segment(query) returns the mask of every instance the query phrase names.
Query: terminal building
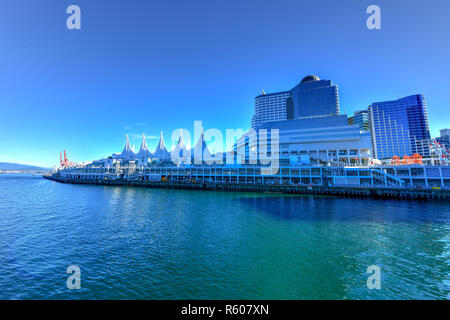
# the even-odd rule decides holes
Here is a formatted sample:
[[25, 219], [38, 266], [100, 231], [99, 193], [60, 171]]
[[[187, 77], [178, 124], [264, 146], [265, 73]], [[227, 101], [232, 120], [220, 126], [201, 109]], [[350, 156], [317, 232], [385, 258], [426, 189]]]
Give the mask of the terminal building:
[[[268, 138], [270, 136], [273, 129], [278, 129], [280, 162], [281, 165], [294, 164], [314, 165], [335, 164], [369, 165], [372, 159], [371, 152], [371, 145], [370, 132], [360, 130], [359, 126], [355, 125], [348, 125], [348, 120], [346, 115], [322, 115], [324, 116], [306, 117], [291, 120], [267, 122], [259, 129], [266, 129]], [[250, 150], [257, 151], [260, 146], [260, 142], [257, 137], [258, 132], [252, 129], [238, 141], [235, 147], [235, 151], [242, 150], [246, 150], [246, 159]]]
[[[259, 129], [266, 129], [270, 133], [274, 128], [279, 130], [280, 161], [282, 164], [293, 163], [313, 164], [317, 165], [337, 163], [343, 164], [364, 165], [370, 164], [372, 158], [370, 132], [363, 130], [368, 128], [368, 120], [367, 111], [360, 111], [350, 120], [344, 115], [340, 115], [339, 93], [338, 86], [332, 84], [331, 80], [322, 80], [313, 74], [303, 78], [299, 84], [289, 91], [260, 95], [255, 98], [255, 114], [252, 119], [252, 128], [257, 130], [251, 130], [238, 141], [234, 148], [236, 150], [258, 150], [260, 142], [254, 137]], [[356, 119], [357, 123], [348, 124]]]
[[[392, 101], [374, 103], [365, 111], [358, 111], [350, 119], [345, 115], [340, 115], [338, 87], [327, 80], [321, 80], [316, 76], [306, 76], [293, 90], [269, 94], [264, 92], [255, 99], [255, 113], [252, 119], [252, 129], [239, 138], [230, 151], [222, 154], [211, 154], [204, 139], [203, 131], [194, 148], [186, 147], [182, 136], [169, 152], [166, 148], [162, 134], [154, 152], [149, 151], [144, 134], [140, 150], [136, 154], [127, 137], [123, 152], [87, 164], [62, 166], [56, 174], [65, 179], [92, 181], [126, 180], [131, 181], [161, 181], [215, 183], [309, 185], [326, 186], [450, 188], [450, 170], [447, 166], [448, 154], [444, 154], [436, 139], [430, 139], [426, 104], [423, 95], [415, 95]], [[432, 162], [421, 161], [412, 165], [402, 162], [396, 163], [376, 160], [412, 154], [431, 155]], [[275, 159], [280, 161], [274, 170], [261, 160]], [[449, 141], [449, 129], [441, 131], [441, 141]], [[210, 159], [224, 159], [221, 163], [205, 162], [205, 158]], [[259, 161], [253, 162], [255, 152]], [[432, 159], [437, 154], [437, 162]], [[265, 139], [260, 135], [265, 132]]]

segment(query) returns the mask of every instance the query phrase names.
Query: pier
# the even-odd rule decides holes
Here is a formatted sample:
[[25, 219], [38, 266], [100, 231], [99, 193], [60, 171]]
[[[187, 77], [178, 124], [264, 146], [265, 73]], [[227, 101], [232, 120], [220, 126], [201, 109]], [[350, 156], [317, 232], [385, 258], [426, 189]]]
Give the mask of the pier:
[[213, 191], [240, 192], [275, 193], [286, 194], [312, 195], [363, 198], [407, 200], [433, 200], [446, 201], [450, 200], [450, 190], [443, 189], [427, 189], [388, 187], [323, 186], [297, 185], [271, 185], [255, 184], [233, 183], [207, 182], [191, 182], [169, 181], [139, 181], [126, 179], [106, 180], [79, 179], [60, 177], [53, 175], [44, 175], [43, 178], [61, 183], [115, 186], [144, 187], [153, 188], [178, 189]]

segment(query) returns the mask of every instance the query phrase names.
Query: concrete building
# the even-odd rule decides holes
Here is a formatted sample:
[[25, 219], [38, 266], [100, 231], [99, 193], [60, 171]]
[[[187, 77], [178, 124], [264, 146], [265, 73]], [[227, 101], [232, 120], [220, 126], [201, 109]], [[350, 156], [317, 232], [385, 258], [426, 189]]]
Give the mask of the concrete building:
[[[267, 136], [271, 136], [271, 130], [275, 129], [279, 129], [279, 142], [280, 164], [285, 165], [290, 163], [319, 164], [335, 163], [346, 164], [368, 164], [372, 161], [370, 131], [361, 131], [358, 125], [348, 125], [348, 120], [346, 115], [335, 115], [333, 116], [323, 116], [307, 117], [296, 119], [281, 121], [275, 121], [266, 123], [259, 129], [267, 129]], [[240, 150], [245, 150], [246, 154], [246, 162], [248, 159], [248, 152], [252, 151], [257, 152], [261, 146], [258, 140], [255, 136], [259, 132], [251, 131], [238, 140], [234, 148], [237, 153]], [[267, 151], [271, 152], [269, 146], [271, 142], [269, 137], [267, 144]]]

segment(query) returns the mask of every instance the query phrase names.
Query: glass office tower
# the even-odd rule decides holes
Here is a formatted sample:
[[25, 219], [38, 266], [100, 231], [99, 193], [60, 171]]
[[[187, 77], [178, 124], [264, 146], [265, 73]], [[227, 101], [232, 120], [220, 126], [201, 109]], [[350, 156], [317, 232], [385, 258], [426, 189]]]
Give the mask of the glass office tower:
[[394, 156], [402, 157], [406, 155], [410, 156], [421, 151], [417, 147], [416, 141], [430, 139], [430, 135], [427, 111], [425, 99], [423, 95], [413, 95], [393, 101], [373, 103], [369, 108], [370, 129], [371, 131], [373, 151], [374, 157], [380, 159], [388, 159]]
[[440, 137], [437, 137], [436, 140], [438, 142], [445, 146], [448, 149], [450, 149], [450, 129], [444, 129], [440, 130]]
[[264, 92], [255, 98], [255, 112], [252, 118], [251, 128], [259, 128], [265, 123], [273, 121], [277, 121], [305, 117], [339, 115], [339, 98], [338, 87], [328, 80], [320, 80], [317, 76], [311, 75], [306, 77], [295, 87], [292, 90], [268, 94]]
[[349, 117], [348, 120], [348, 124], [351, 125], [357, 125], [359, 126], [361, 130], [365, 130], [368, 131], [369, 129], [369, 124], [368, 111], [366, 110], [362, 110], [360, 111], [356, 111], [353, 116]]
[[311, 75], [306, 77], [295, 87], [291, 91], [291, 96], [288, 100], [288, 119], [293, 119], [303, 117], [331, 115], [338, 115], [340, 112], [338, 86], [332, 84], [331, 80], [320, 80], [316, 75]]

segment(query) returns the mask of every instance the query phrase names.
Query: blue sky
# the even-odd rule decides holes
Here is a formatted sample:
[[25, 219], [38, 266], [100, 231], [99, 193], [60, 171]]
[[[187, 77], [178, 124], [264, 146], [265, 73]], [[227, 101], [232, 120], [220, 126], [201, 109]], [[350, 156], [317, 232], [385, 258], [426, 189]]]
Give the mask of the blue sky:
[[[306, 74], [316, 74], [339, 85], [342, 111], [349, 113], [367, 107], [371, 102], [395, 99], [415, 93], [424, 93], [427, 101], [432, 135], [437, 135], [440, 128], [450, 127], [449, 106], [450, 43], [448, 39], [450, 3], [446, 0], [438, 1], [319, 0], [315, 1], [285, 0], [227, 0], [158, 1], [48, 0], [44, 1], [4, 0], [0, 12], [0, 161], [28, 163], [48, 166], [57, 164], [60, 150], [66, 149], [72, 161], [86, 161], [102, 157], [122, 150], [127, 132], [137, 149], [140, 145], [139, 135], [144, 132], [149, 136], [159, 136], [160, 129], [165, 131], [166, 145], [171, 146], [170, 135], [175, 128], [185, 128], [193, 131], [193, 120], [202, 120], [204, 128], [248, 128], [253, 111], [254, 98], [262, 91], [271, 92], [292, 89]], [[367, 30], [365, 9], [371, 4], [380, 5], [382, 15], [382, 30]], [[66, 8], [73, 3], [79, 5], [82, 12], [82, 30], [66, 29]], [[149, 139], [151, 149], [156, 145], [158, 139]]]

